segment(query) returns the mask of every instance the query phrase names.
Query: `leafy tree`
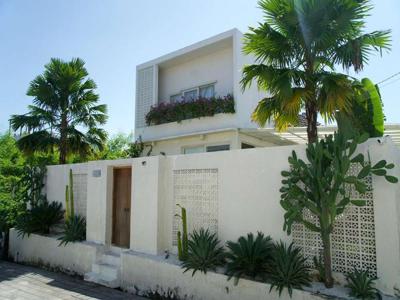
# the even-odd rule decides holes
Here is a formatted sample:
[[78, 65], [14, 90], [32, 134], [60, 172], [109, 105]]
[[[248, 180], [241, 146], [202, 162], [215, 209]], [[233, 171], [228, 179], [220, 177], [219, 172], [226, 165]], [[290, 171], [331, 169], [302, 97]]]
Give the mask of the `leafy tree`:
[[21, 190], [19, 187], [20, 180], [24, 173], [24, 169], [25, 159], [17, 147], [15, 139], [10, 134], [4, 134], [0, 136], [0, 236], [3, 235], [4, 246], [2, 255], [0, 252], [0, 254], [3, 258], [7, 258], [8, 249], [9, 231], [15, 224], [17, 218], [25, 209], [25, 204], [21, 195]]
[[[351, 198], [350, 190], [354, 189], [361, 194], [367, 192], [367, 186], [364, 180], [369, 175], [384, 176], [388, 182], [396, 183], [398, 179], [387, 174], [387, 170], [394, 168], [393, 164], [382, 160], [373, 165], [365, 159], [363, 153], [355, 154], [357, 145], [365, 141], [369, 135], [366, 135], [348, 140], [345, 135], [336, 133], [314, 143], [309, 143], [306, 150], [307, 162], [300, 159], [294, 150], [289, 158], [290, 171], [282, 171], [283, 178], [281, 190], [281, 205], [285, 211], [284, 218], [284, 229], [290, 234], [293, 223], [299, 222], [312, 231], [319, 233], [322, 241], [325, 272], [325, 284], [328, 288], [333, 286], [331, 263], [330, 235], [333, 230], [337, 216], [343, 213], [346, 207], [350, 204], [361, 206], [365, 205], [365, 201]], [[351, 164], [359, 165], [360, 169], [356, 175], [348, 175]], [[306, 208], [313, 215], [316, 222], [305, 218], [303, 212]]]
[[390, 31], [376, 31], [364, 34], [365, 20], [372, 8], [369, 0], [320, 0], [316, 1], [302, 0], [259, 0], [259, 4], [264, 13], [264, 21], [256, 28], [250, 28], [250, 32], [245, 34], [244, 47], [244, 52], [256, 56], [257, 64], [246, 66], [243, 71], [242, 85], [245, 90], [255, 80], [259, 88], [270, 93], [267, 97], [261, 100], [252, 115], [252, 119], [262, 126], [269, 120], [274, 119], [276, 128], [283, 130], [290, 124], [296, 123], [300, 110], [305, 109], [307, 121], [307, 132], [309, 142], [315, 142], [317, 138], [317, 117], [319, 113], [329, 120], [333, 119], [337, 110], [348, 112], [351, 108], [352, 83], [349, 77], [336, 71], [340, 64], [345, 71], [352, 67], [357, 72], [361, 70], [368, 61], [371, 52], [389, 48], [390, 40]]
[[142, 141], [140, 136], [135, 142], [132, 142], [133, 138], [132, 134], [119, 133], [109, 139], [108, 139], [103, 150], [99, 152], [94, 153], [88, 160], [102, 160], [106, 159], [109, 160], [125, 158], [131, 158], [140, 157], [147, 148], [146, 154], [148, 157], [151, 153], [152, 149], [152, 145], [145, 145]]
[[336, 118], [338, 125], [338, 130], [342, 131], [351, 136], [366, 133], [371, 137], [379, 137], [383, 136], [384, 130], [384, 120], [385, 118], [383, 113], [382, 100], [380, 95], [378, 86], [373, 84], [368, 78], [365, 78], [360, 81], [356, 80], [353, 83], [354, 96], [352, 102], [352, 110], [348, 112], [336, 112]]
[[[46, 65], [44, 73], [36, 77], [30, 84], [27, 95], [34, 97], [32, 105], [28, 106], [29, 113], [22, 115], [13, 115], [10, 120], [14, 130], [20, 130], [25, 132], [18, 140], [18, 147], [26, 153], [31, 153], [39, 151], [52, 152], [57, 148], [59, 155], [59, 164], [66, 164], [68, 154], [78, 153], [82, 156], [88, 155], [95, 149], [102, 149], [106, 136], [105, 131], [97, 126], [105, 124], [107, 119], [106, 110], [106, 105], [98, 103], [99, 96], [95, 93], [96, 85], [92, 79], [88, 78], [88, 74], [83, 61], [78, 58], [67, 62], [52, 57], [50, 63]], [[86, 133], [81, 131], [87, 129]]]

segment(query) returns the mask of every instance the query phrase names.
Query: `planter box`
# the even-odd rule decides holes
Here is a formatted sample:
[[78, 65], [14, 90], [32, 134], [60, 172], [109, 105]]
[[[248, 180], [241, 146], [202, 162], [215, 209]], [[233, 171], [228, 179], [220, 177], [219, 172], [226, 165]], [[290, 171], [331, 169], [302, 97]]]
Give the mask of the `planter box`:
[[[161, 294], [168, 293], [174, 293], [179, 299], [208, 300], [257, 300], [261, 299], [272, 300], [290, 299], [286, 290], [280, 295], [274, 290], [269, 292], [270, 288], [269, 284], [244, 279], [240, 279], [238, 285], [234, 287], [233, 280], [227, 281], [227, 276], [219, 273], [211, 272], [204, 274], [197, 271], [193, 278], [190, 271], [183, 273], [183, 269], [172, 259], [165, 260], [164, 257], [148, 255], [132, 251], [122, 252], [121, 288], [134, 293], [141, 294], [152, 291], [157, 291]], [[309, 292], [300, 290], [294, 290], [291, 299], [295, 300], [315, 300], [325, 299], [324, 297], [315, 295]]]
[[32, 234], [23, 238], [18, 236], [17, 230], [11, 229], [10, 234], [10, 245], [9, 254], [15, 262], [25, 263], [62, 271], [67, 273], [81, 275], [91, 271], [92, 265], [96, 257], [97, 248], [95, 243], [83, 242], [69, 243], [65, 246], [58, 246], [60, 242], [56, 237], [37, 235], [39, 234]]

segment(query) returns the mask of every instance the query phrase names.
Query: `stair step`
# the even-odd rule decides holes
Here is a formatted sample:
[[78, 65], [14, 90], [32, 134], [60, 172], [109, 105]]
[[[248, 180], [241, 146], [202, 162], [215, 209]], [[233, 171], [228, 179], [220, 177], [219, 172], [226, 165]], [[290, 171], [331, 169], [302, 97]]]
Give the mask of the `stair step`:
[[117, 266], [112, 265], [104, 263], [94, 263], [92, 266], [92, 272], [96, 273], [101, 274], [108, 278], [118, 278], [119, 276], [119, 267]]
[[111, 288], [118, 288], [120, 285], [119, 279], [118, 278], [108, 277], [104, 274], [100, 273], [90, 272], [85, 274], [84, 279], [86, 281], [92, 282]]
[[115, 253], [111, 252], [107, 252], [103, 254], [102, 254], [100, 258], [99, 262], [102, 263], [119, 267], [121, 263], [121, 256]]

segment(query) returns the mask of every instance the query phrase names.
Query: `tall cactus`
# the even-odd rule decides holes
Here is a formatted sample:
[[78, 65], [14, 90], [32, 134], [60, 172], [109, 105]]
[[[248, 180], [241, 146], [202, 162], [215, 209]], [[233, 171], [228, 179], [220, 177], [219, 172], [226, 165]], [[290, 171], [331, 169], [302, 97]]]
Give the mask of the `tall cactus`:
[[74, 204], [73, 185], [73, 176], [72, 169], [70, 169], [69, 174], [69, 185], [66, 185], [65, 192], [65, 197], [66, 213], [65, 218], [68, 219], [72, 217], [73, 219], [74, 215]]
[[72, 169], [70, 169], [69, 176], [69, 180], [70, 196], [70, 201], [71, 215], [72, 219], [74, 216], [74, 202], [73, 185], [73, 174]]
[[183, 261], [187, 258], [188, 252], [188, 237], [187, 222], [187, 218], [186, 209], [178, 204], [176, 205], [181, 208], [181, 215], [176, 215], [181, 218], [182, 222], [182, 234], [179, 230], [177, 234], [178, 250], [178, 256], [179, 260]]
[[65, 204], [66, 208], [65, 215], [65, 219], [68, 219], [70, 215], [70, 212], [69, 197], [70, 199], [69, 194], [69, 189], [68, 185], [66, 185], [65, 190]]

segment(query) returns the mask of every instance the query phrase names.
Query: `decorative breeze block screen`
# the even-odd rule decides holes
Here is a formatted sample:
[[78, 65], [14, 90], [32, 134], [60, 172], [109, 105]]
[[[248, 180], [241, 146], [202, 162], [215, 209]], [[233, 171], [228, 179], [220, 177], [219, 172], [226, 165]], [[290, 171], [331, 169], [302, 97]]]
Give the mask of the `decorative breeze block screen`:
[[177, 233], [182, 227], [180, 218], [175, 216], [177, 214], [181, 215], [181, 209], [175, 204], [179, 204], [186, 208], [187, 213], [188, 233], [192, 232], [194, 229], [207, 228], [214, 233], [218, 233], [218, 169], [182, 169], [182, 170], [173, 170], [173, 186], [175, 205], [174, 211], [173, 232], [172, 240], [175, 247], [177, 244]]
[[[334, 230], [331, 236], [332, 264], [333, 271], [343, 273], [351, 272], [356, 267], [362, 270], [369, 270], [370, 276], [377, 277], [377, 272], [374, 215], [372, 185], [372, 177], [368, 176], [365, 180], [369, 189], [364, 195], [360, 195], [353, 187], [349, 190], [353, 199], [366, 200], [366, 205], [362, 207], [358, 207], [350, 204], [343, 214], [338, 216]], [[301, 224], [295, 224], [292, 231], [292, 235], [294, 244], [301, 247], [309, 265], [313, 267], [313, 256], [322, 257], [322, 243], [318, 234], [307, 229]], [[307, 209], [303, 212], [308, 220], [316, 224], [318, 221]], [[350, 175], [357, 175], [359, 170], [357, 165], [353, 165], [350, 170]]]
[[73, 185], [74, 203], [75, 213], [80, 215], [86, 217], [87, 199], [87, 174], [73, 174]]
[[138, 70], [137, 73], [136, 99], [136, 113], [135, 117], [136, 127], [140, 128], [146, 126], [145, 118], [146, 114], [150, 111], [151, 106], [153, 105], [153, 101], [154, 95], [153, 96], [154, 74], [154, 67], [149, 67], [147, 68]]

